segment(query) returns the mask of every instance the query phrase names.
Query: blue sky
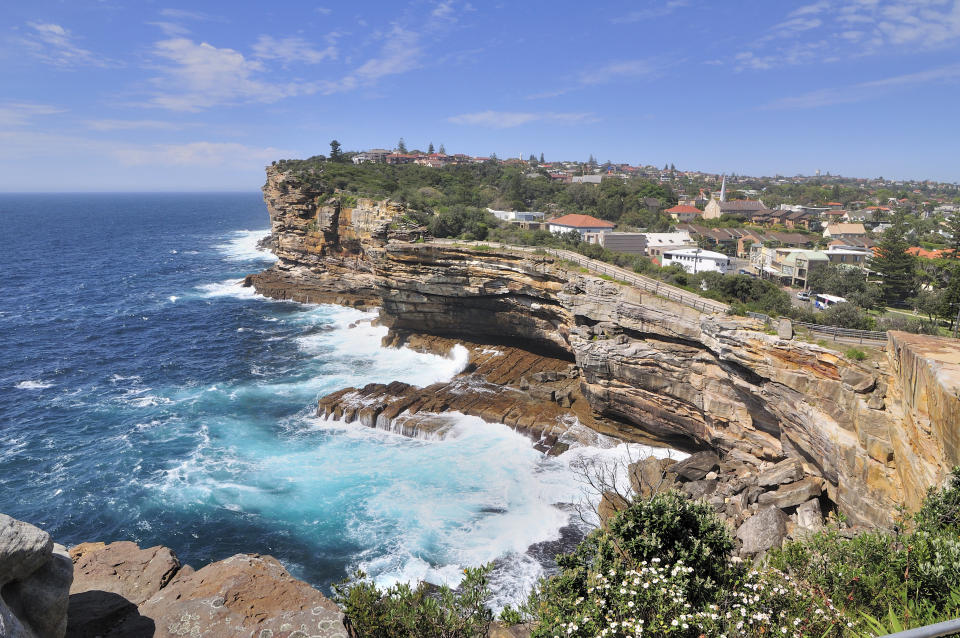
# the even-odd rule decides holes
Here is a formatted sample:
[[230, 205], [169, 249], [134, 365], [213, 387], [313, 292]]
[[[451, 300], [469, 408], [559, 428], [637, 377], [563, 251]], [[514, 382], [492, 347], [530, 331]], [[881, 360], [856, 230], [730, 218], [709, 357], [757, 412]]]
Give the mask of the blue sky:
[[489, 2], [449, 0], [370, 2], [209, 2], [40, 0], [4, 3], [0, 11], [0, 191], [255, 190], [263, 182], [263, 166], [274, 159], [326, 153], [334, 137], [348, 150], [395, 145], [402, 136], [410, 149], [443, 144], [447, 151], [503, 157], [543, 153], [547, 159], [596, 159], [745, 174], [811, 174], [818, 169], [847, 175], [960, 180], [960, 0], [841, 0], [808, 2], [676, 0], [657, 2]]

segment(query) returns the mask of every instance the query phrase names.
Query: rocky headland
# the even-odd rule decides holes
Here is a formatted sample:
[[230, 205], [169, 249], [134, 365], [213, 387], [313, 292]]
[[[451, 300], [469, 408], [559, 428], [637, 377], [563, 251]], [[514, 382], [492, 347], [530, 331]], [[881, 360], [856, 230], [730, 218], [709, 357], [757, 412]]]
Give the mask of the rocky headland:
[[[856, 526], [889, 526], [900, 506], [916, 509], [927, 490], [960, 461], [958, 438], [960, 348], [951, 340], [892, 332], [884, 352], [875, 352], [866, 362], [856, 362], [825, 346], [771, 334], [758, 320], [702, 312], [616, 282], [594, 276], [550, 256], [501, 249], [422, 241], [419, 231], [405, 224], [402, 205], [359, 198], [347, 205], [318, 178], [305, 179], [279, 165], [268, 167], [264, 194], [271, 220], [271, 244], [280, 261], [270, 269], [245, 281], [269, 297], [379, 308], [379, 321], [390, 329], [386, 345], [406, 343], [446, 354], [457, 341], [470, 349], [470, 365], [451, 382], [423, 389], [397, 384], [346, 389], [320, 400], [319, 414], [420, 436], [443, 433], [443, 412], [457, 411], [516, 427], [547, 452], [560, 443], [572, 425], [630, 441], [655, 441], [691, 452], [716, 453], [719, 464], [710, 480], [722, 482], [723, 511], [751, 486], [766, 492], [791, 492], [761, 499], [746, 496], [745, 510], [729, 517], [737, 530], [767, 504], [775, 504], [796, 523], [799, 494], [826, 510], [837, 508]], [[790, 462], [779, 483], [759, 485], [759, 475]]]

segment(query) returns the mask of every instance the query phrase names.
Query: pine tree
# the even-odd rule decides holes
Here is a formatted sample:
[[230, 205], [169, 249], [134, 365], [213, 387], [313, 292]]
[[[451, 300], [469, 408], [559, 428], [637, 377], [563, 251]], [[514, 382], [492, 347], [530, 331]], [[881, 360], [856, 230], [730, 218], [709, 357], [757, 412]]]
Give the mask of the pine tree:
[[342, 161], [343, 157], [341, 149], [341, 144], [335, 139], [330, 142], [330, 151], [329, 160], [332, 162], [338, 162]]
[[887, 304], [901, 304], [914, 294], [917, 282], [916, 267], [916, 257], [907, 252], [911, 242], [906, 240], [907, 225], [902, 215], [898, 215], [892, 227], [886, 230], [876, 248], [876, 255], [871, 261], [871, 268], [882, 276], [881, 288], [884, 300]]
[[446, 152], [444, 144], [441, 143], [438, 150], [439, 154], [444, 155], [446, 155]]
[[537, 164], [537, 160], [535, 155], [531, 153], [528, 160], [528, 163], [532, 165], [536, 165]]
[[545, 163], [544, 156], [545, 155], [541, 152], [539, 159], [539, 163], [541, 164]]
[[954, 213], [950, 219], [946, 223], [948, 229], [952, 236], [951, 247], [953, 252], [952, 256], [956, 259], [960, 259], [960, 213]]
[[404, 138], [400, 137], [397, 147], [397, 152], [402, 154], [406, 154], [407, 152], [407, 148], [405, 144]]
[[430, 142], [428, 146], [428, 154], [434, 154], [434, 146], [432, 142]]

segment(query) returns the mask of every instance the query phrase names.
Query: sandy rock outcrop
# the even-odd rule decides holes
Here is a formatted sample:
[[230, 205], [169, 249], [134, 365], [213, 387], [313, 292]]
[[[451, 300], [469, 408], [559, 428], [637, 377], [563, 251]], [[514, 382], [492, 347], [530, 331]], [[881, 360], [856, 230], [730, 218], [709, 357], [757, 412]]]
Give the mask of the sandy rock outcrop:
[[158, 638], [181, 636], [279, 638], [307, 637], [343, 638], [347, 636], [342, 616], [335, 604], [304, 582], [292, 578], [276, 559], [266, 556], [240, 554], [211, 564], [197, 571], [181, 564], [173, 552], [164, 546], [142, 549], [129, 542], [85, 543], [70, 549], [76, 575], [71, 592], [68, 636], [72, 638], [137, 638], [148, 635]]
[[39, 528], [0, 513], [0, 636], [7, 638], [62, 638], [66, 632], [68, 598], [72, 577], [72, 564], [63, 547], [55, 544], [49, 534]]

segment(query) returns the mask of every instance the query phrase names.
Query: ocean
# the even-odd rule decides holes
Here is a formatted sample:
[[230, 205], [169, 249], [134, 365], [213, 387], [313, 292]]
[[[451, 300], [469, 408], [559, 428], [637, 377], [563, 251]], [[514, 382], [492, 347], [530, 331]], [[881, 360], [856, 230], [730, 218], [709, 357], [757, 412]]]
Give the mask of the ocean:
[[382, 584], [420, 580], [457, 585], [465, 567], [494, 561], [492, 606], [516, 603], [552, 564], [552, 555], [573, 543], [585, 528], [574, 505], [590, 499], [576, 468], [583, 459], [614, 461], [644, 453], [639, 447], [607, 443], [546, 458], [527, 439], [504, 426], [465, 416], [444, 440], [421, 440], [313, 416], [317, 397], [344, 387], [397, 380], [423, 385], [450, 378], [465, 367], [465, 350], [444, 357], [379, 347], [386, 328], [370, 325], [376, 313], [340, 307], [268, 300], [239, 285], [244, 275], [267, 268], [275, 259], [255, 246], [268, 232], [268, 215], [259, 194], [104, 194], [0, 195], [0, 511], [44, 528], [65, 546], [85, 541], [131, 540], [143, 547], [165, 544], [195, 568], [240, 552], [273, 554], [294, 574], [329, 594], [331, 585], [359, 568]]

